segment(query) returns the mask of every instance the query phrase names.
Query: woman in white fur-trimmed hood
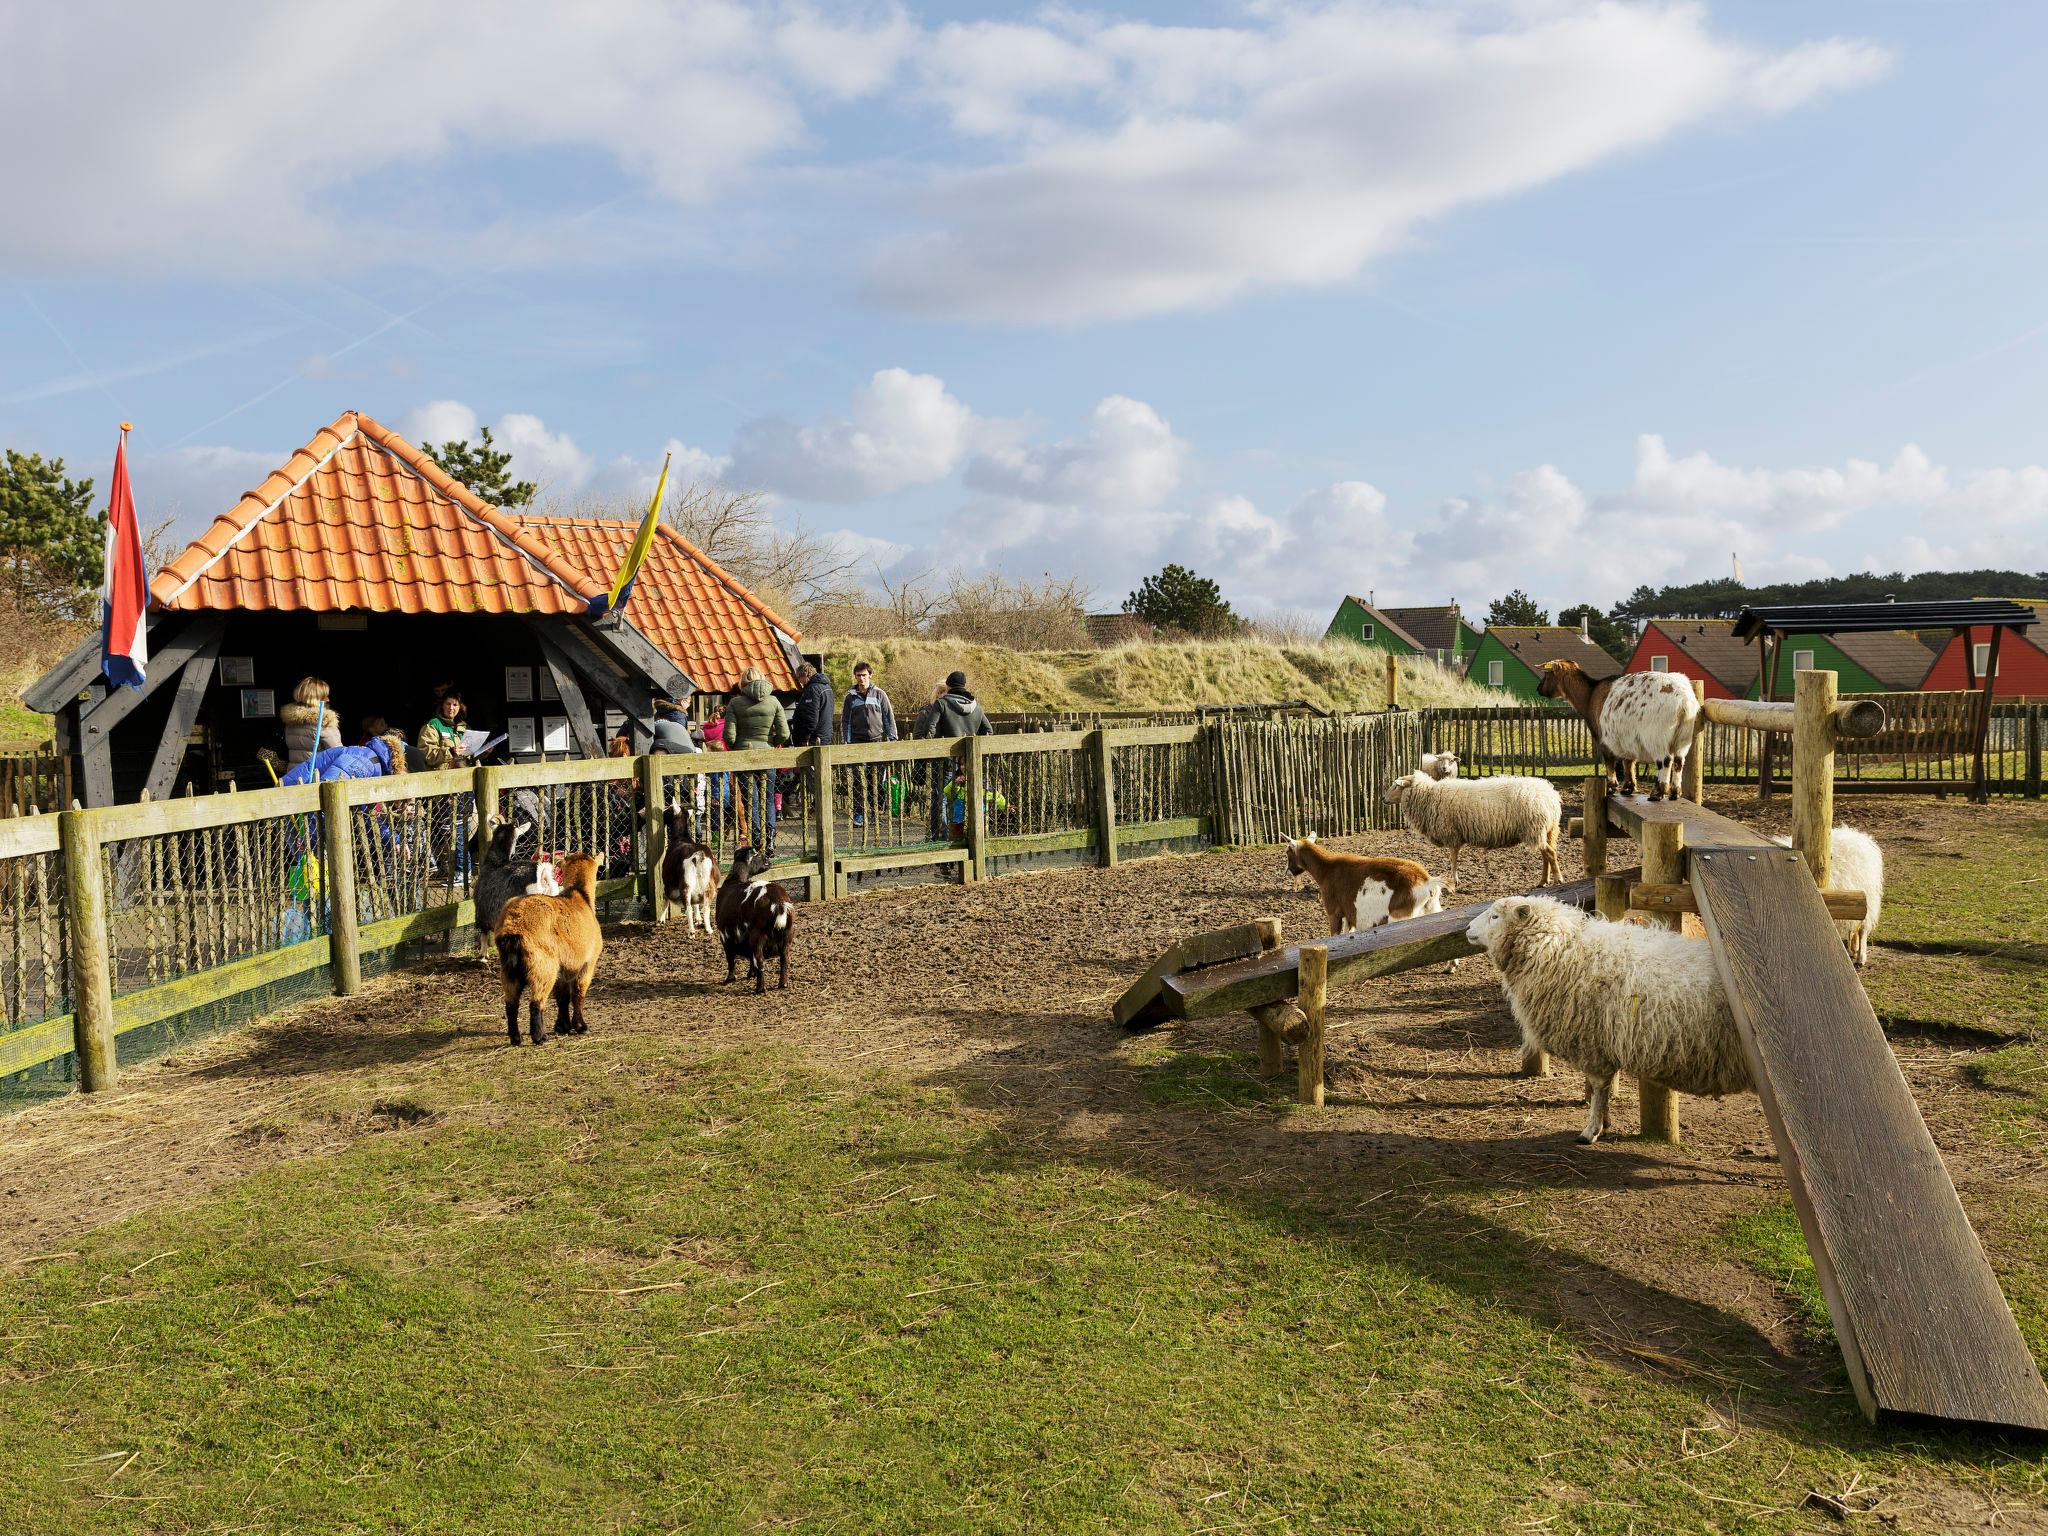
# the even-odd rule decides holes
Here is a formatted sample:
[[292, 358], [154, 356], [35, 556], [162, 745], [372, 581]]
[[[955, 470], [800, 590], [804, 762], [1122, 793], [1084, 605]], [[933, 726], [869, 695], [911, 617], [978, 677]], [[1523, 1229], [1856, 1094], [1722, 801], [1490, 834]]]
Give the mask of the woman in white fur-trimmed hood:
[[287, 770], [305, 762], [317, 752], [342, 745], [338, 719], [330, 699], [330, 686], [325, 680], [310, 675], [301, 679], [293, 691], [293, 701], [277, 712], [285, 734]]

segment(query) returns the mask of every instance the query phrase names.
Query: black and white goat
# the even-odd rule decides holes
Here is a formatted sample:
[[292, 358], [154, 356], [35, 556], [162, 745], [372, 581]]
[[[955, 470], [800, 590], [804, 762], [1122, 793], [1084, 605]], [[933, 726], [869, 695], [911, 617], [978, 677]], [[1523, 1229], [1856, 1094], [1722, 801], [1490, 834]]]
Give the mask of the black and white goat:
[[665, 848], [661, 871], [661, 889], [664, 902], [663, 920], [667, 919], [678, 904], [684, 909], [689, 930], [695, 934], [700, 913], [706, 935], [714, 931], [712, 897], [718, 883], [716, 858], [709, 847], [695, 839], [693, 814], [685, 807], [668, 808], [663, 818], [666, 831]]
[[795, 906], [784, 886], [757, 878], [769, 870], [770, 856], [745, 845], [736, 850], [731, 867], [719, 889], [716, 900], [716, 920], [728, 964], [727, 983], [734, 981], [736, 961], [743, 953], [748, 958], [748, 975], [754, 980], [757, 994], [765, 992], [765, 965], [770, 959], [779, 960], [779, 989], [786, 990], [790, 944], [793, 936]]
[[501, 822], [495, 829], [481, 861], [474, 889], [475, 925], [485, 960], [495, 951], [494, 938], [507, 902], [522, 895], [560, 895], [561, 888], [555, 866], [546, 860], [520, 860], [515, 857], [517, 842], [535, 823], [517, 818]]

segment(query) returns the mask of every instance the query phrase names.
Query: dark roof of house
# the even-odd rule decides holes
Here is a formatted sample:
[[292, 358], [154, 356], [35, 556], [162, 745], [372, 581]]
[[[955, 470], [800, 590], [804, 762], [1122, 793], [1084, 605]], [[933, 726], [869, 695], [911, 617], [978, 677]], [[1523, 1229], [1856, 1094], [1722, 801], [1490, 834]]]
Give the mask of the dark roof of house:
[[1576, 661], [1587, 676], [1599, 680], [1618, 675], [1623, 669], [1621, 664], [1597, 645], [1582, 637], [1578, 627], [1489, 625], [1485, 634], [1496, 638], [1518, 659], [1534, 671], [1554, 659]]
[[1846, 656], [1890, 689], [1904, 691], [1918, 689], [1930, 670], [1936, 655], [1914, 633], [1903, 631], [1890, 632], [1861, 632], [1827, 635], [1830, 642]]
[[1764, 629], [1829, 635], [1920, 629], [1950, 629], [1987, 625], [2031, 626], [2038, 621], [2035, 611], [2025, 604], [1997, 599], [1972, 599], [1881, 603], [1780, 605], [1744, 607], [1736, 619], [1734, 633], [1738, 639], [1747, 639]]
[[1420, 650], [1451, 652], [1458, 649], [1458, 627], [1462, 617], [1459, 606], [1453, 604], [1439, 607], [1388, 608], [1381, 611], [1392, 624], [1409, 636]]
[[1668, 618], [1655, 618], [1648, 621], [1696, 662], [1702, 669], [1734, 694], [1744, 693], [1755, 682], [1760, 670], [1759, 646], [1733, 638], [1733, 620], [1711, 620]]
[[1365, 611], [1374, 621], [1390, 630], [1408, 644], [1418, 650], [1433, 649], [1427, 646], [1389, 613], [1352, 594], [1347, 594], [1347, 600]]

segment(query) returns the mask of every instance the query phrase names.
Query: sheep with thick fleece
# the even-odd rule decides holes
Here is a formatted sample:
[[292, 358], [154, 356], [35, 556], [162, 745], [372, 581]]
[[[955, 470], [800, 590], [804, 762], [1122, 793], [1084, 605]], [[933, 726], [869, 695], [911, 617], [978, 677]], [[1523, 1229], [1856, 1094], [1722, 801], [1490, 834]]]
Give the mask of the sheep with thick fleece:
[[1652, 802], [1679, 798], [1685, 764], [1690, 753], [1700, 706], [1689, 679], [1679, 674], [1631, 671], [1596, 683], [1572, 660], [1549, 661], [1541, 668], [1540, 695], [1565, 699], [1588, 724], [1596, 746], [1622, 793], [1635, 794], [1635, 765], [1639, 760], [1654, 765], [1656, 782], [1648, 797]]
[[1466, 845], [1486, 850], [1531, 845], [1540, 849], [1542, 863], [1537, 885], [1563, 880], [1557, 851], [1563, 809], [1558, 792], [1547, 780], [1516, 775], [1481, 779], [1432, 779], [1415, 772], [1396, 779], [1384, 794], [1386, 802], [1399, 806], [1406, 826], [1434, 844], [1450, 850], [1451, 860], [1445, 888], [1455, 891], [1460, 850]]
[[[1860, 920], [1841, 920], [1837, 925], [1854, 963], [1860, 968], [1868, 964], [1868, 944], [1880, 916], [1885, 880], [1882, 849], [1869, 834], [1847, 825], [1833, 828], [1830, 841], [1830, 874], [1828, 890], [1864, 892], [1867, 900], [1866, 916]], [[1774, 839], [1780, 846], [1792, 847], [1789, 836]]]
[[1665, 930], [1600, 920], [1548, 897], [1526, 896], [1498, 899], [1468, 927], [1468, 938], [1484, 948], [1497, 968], [1526, 1049], [1544, 1050], [1585, 1073], [1589, 1111], [1579, 1142], [1596, 1142], [1604, 1132], [1615, 1075], [1621, 1072], [1689, 1094], [1716, 1097], [1754, 1089], [1710, 946]]
[[1431, 779], [1438, 780], [1458, 777], [1459, 759], [1455, 753], [1447, 751], [1439, 753], [1421, 753], [1418, 762], [1418, 771]]

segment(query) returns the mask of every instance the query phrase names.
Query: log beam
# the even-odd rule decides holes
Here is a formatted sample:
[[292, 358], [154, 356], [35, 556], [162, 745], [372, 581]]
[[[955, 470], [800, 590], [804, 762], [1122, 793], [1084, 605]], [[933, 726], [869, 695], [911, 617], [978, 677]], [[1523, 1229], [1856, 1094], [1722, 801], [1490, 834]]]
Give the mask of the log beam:
[[[1628, 910], [1657, 913], [1697, 914], [1699, 909], [1690, 885], [1663, 885], [1639, 884], [1628, 891]], [[1861, 891], [1825, 891], [1821, 896], [1831, 916], [1840, 921], [1859, 921], [1868, 915], [1867, 894]]]

